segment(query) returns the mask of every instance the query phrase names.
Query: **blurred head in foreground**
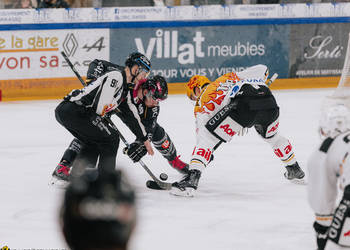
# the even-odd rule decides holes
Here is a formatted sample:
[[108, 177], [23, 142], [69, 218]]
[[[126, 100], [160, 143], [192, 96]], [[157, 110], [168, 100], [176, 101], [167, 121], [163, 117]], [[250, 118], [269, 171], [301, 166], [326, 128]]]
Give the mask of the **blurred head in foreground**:
[[60, 213], [60, 219], [62, 231], [67, 243], [71, 249], [76, 250], [109, 249], [127, 249], [127, 244], [136, 222], [135, 194], [133, 190], [123, 175], [120, 171], [116, 171], [107, 175], [99, 175], [96, 170], [89, 170], [80, 177], [73, 180], [66, 190], [62, 207]]
[[350, 130], [350, 111], [345, 105], [341, 104], [336, 104], [338, 105], [331, 106], [321, 115], [319, 128], [320, 137], [323, 139], [328, 138], [326, 137], [334, 138], [341, 133], [342, 133], [346, 132]]

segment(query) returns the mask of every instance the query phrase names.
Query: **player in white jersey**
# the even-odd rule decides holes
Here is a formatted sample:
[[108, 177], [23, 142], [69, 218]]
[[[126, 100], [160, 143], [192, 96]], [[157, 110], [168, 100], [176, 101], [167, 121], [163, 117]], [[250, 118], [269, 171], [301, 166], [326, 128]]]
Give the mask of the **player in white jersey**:
[[171, 192], [176, 195], [192, 196], [198, 185], [198, 182], [202, 172], [211, 160], [214, 150], [223, 142], [229, 142], [234, 135], [244, 135], [248, 128], [254, 126], [256, 130], [265, 141], [270, 144], [277, 157], [279, 157], [286, 167], [285, 177], [289, 180], [296, 182], [302, 182], [305, 175], [297, 163], [291, 144], [287, 139], [278, 133], [279, 121], [279, 108], [274, 97], [266, 84], [268, 73], [268, 68], [264, 65], [257, 65], [240, 72], [234, 73], [228, 73], [211, 82], [205, 76], [195, 76], [191, 78], [187, 85], [187, 94], [190, 99], [196, 101], [194, 112], [196, 119], [196, 145], [193, 151], [189, 169], [189, 174], [182, 180], [173, 184], [173, 188]]
[[153, 150], [147, 136], [146, 130], [140, 119], [137, 108], [132, 101], [133, 97], [127, 87], [140, 81], [145, 80], [150, 71], [151, 63], [142, 53], [134, 52], [127, 59], [125, 63], [126, 67], [117, 67], [99, 77], [93, 82], [82, 89], [72, 91], [58, 106], [55, 111], [57, 121], [63, 126], [76, 138], [83, 144], [86, 154], [81, 153], [81, 157], [80, 161], [82, 166], [88, 166], [91, 160], [88, 152], [96, 152], [99, 156], [98, 169], [102, 173], [115, 171], [116, 157], [119, 145], [119, 133], [113, 129], [103, 117], [119, 107], [121, 103], [125, 103], [125, 114], [128, 118], [132, 131], [136, 137], [136, 141], [130, 145], [127, 153], [132, 160], [137, 161], [148, 152], [149, 154], [153, 155]]
[[[318, 250], [328, 249], [350, 249], [350, 155], [350, 111], [343, 105], [337, 105], [329, 108], [321, 117], [319, 131], [323, 140], [320, 146], [311, 155], [308, 162], [308, 169], [309, 173], [308, 184], [308, 197], [309, 203], [315, 214], [315, 221], [313, 226], [316, 231]], [[340, 189], [342, 193], [342, 198], [339, 204], [337, 202], [337, 196]]]

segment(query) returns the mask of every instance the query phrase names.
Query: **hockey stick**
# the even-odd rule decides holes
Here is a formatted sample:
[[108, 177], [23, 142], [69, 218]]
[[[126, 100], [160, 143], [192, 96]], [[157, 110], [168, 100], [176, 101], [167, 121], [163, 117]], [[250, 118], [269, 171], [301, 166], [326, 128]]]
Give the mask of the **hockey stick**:
[[275, 81], [278, 76], [277, 72], [276, 74], [275, 72], [269, 80], [268, 79], [267, 86], [270, 86], [273, 82], [274, 81]]
[[[166, 190], [170, 190], [172, 187], [172, 183], [164, 182], [158, 179], [146, 165], [141, 159], [139, 162], [140, 164], [150, 176], [157, 184], [160, 188]], [[80, 75], [76, 70], [71, 62], [65, 53], [65, 52], [62, 51], [61, 53], [64, 58], [81, 83], [84, 86], [86, 86], [86, 84]], [[118, 129], [109, 117], [104, 117], [105, 120], [109, 123], [112, 128], [116, 131], [123, 142], [127, 147], [130, 145]]]

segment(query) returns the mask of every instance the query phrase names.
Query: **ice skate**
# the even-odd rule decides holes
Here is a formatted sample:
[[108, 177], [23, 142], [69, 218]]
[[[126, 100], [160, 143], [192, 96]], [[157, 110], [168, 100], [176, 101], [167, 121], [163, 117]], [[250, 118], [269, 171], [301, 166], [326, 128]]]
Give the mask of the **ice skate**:
[[170, 161], [168, 161], [171, 166], [179, 172], [183, 174], [188, 174], [189, 170], [189, 165], [185, 163], [179, 159], [180, 157], [180, 155], [174, 158], [174, 160]]
[[296, 163], [292, 165], [286, 166], [286, 170], [287, 170], [284, 174], [285, 178], [293, 183], [298, 184], [306, 184], [305, 175], [304, 171], [300, 168], [297, 162]]
[[70, 172], [70, 168], [67, 163], [68, 162], [60, 162], [57, 166], [52, 174], [52, 179], [51, 177], [50, 185], [52, 185], [61, 188], [65, 188], [69, 183]]
[[197, 190], [199, 179], [201, 175], [201, 171], [194, 169], [190, 170], [189, 170], [187, 175], [179, 182], [177, 182], [173, 183], [173, 187], [170, 192], [172, 194], [177, 196], [192, 197], [194, 196], [196, 190]]

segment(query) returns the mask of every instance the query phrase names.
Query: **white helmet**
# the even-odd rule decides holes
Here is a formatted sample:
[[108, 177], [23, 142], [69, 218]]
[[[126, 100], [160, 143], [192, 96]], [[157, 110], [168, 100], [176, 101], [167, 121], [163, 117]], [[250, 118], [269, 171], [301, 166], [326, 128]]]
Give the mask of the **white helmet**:
[[348, 108], [342, 104], [337, 104], [339, 105], [332, 106], [327, 109], [323, 114], [321, 117], [320, 122], [319, 132], [322, 139], [323, 138], [329, 137], [333, 138], [340, 134], [349, 130], [350, 130], [350, 112]]

